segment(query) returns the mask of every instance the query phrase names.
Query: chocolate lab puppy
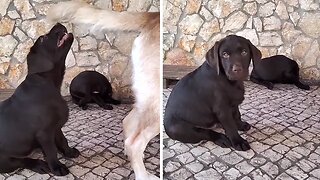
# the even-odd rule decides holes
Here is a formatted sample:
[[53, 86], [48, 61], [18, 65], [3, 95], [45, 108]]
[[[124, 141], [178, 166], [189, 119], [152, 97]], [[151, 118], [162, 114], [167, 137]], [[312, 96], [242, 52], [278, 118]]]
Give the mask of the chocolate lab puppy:
[[[74, 38], [72, 34], [67, 32], [66, 28], [60, 24], [56, 24], [49, 33], [38, 38], [31, 48], [27, 57], [28, 73], [25, 80], [19, 85], [12, 96], [8, 99], [0, 103], [0, 173], [6, 173], [14, 171], [19, 168], [26, 168], [41, 174], [50, 172], [58, 176], [66, 175], [70, 172], [67, 167], [58, 160], [57, 155], [58, 150], [66, 157], [73, 158], [79, 156], [79, 150], [69, 147], [66, 139], [61, 129], [68, 119], [68, 107], [66, 102], [59, 93], [65, 70], [65, 60]], [[35, 148], [40, 148], [44, 154], [46, 162], [38, 159], [26, 158]]]
[[305, 85], [300, 82], [299, 77], [299, 67], [297, 63], [293, 60], [288, 58], [288, 57], [281, 55], [275, 55], [277, 56], [272, 56], [267, 58], [254, 60], [253, 63], [253, 70], [250, 76], [250, 80], [255, 83], [265, 86], [269, 89], [273, 89], [275, 83], [291, 84], [295, 84], [297, 87], [305, 90], [309, 90], [311, 88], [307, 85]]
[[96, 103], [101, 107], [105, 109], [112, 110], [113, 108], [110, 104], [118, 105], [121, 102], [112, 98], [112, 87], [107, 78], [103, 75], [95, 71], [85, 71], [83, 72], [82, 72], [78, 75], [71, 81], [70, 88], [70, 93], [72, 97], [73, 102], [78, 105], [84, 110], [88, 108], [87, 103]]
[[[164, 119], [164, 125], [166, 133], [171, 138], [186, 143], [197, 143], [203, 140], [211, 141], [222, 147], [232, 147], [237, 150], [245, 151], [250, 149], [249, 143], [239, 135], [238, 130], [242, 131], [246, 131], [250, 129], [250, 125], [242, 121], [238, 107], [244, 99], [244, 88], [243, 81], [248, 77], [248, 69], [251, 59], [257, 59], [261, 58], [261, 52], [248, 40], [242, 37], [234, 35], [231, 35], [217, 42], [206, 54], [206, 61], [198, 68], [181, 79], [173, 89], [169, 97], [166, 107]], [[217, 123], [221, 124], [225, 131], [226, 135], [211, 130]]]

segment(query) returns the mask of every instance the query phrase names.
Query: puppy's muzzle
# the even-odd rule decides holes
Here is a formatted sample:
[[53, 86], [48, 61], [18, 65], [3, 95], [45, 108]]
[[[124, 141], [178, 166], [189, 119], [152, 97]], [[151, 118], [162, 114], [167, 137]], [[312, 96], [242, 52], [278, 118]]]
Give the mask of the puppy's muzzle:
[[235, 74], [239, 73], [242, 73], [243, 69], [242, 66], [238, 65], [237, 66], [236, 64], [232, 66], [232, 69], [233, 73], [237, 73]]

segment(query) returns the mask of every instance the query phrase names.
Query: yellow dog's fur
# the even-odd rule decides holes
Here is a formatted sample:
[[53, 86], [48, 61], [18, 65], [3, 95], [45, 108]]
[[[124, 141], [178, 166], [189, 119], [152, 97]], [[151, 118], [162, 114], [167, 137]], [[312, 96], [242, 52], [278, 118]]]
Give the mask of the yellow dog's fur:
[[155, 175], [149, 174], [146, 170], [143, 161], [143, 154], [148, 142], [160, 132], [160, 44], [160, 13], [142, 12], [116, 12], [109, 10], [98, 9], [85, 3], [71, 1], [69, 2], [62, 2], [54, 6], [48, 11], [47, 18], [53, 22], [66, 22], [87, 24], [91, 31], [114, 30], [122, 31], [127, 30], [139, 31], [140, 35], [134, 41], [132, 52], [133, 76], [133, 90], [135, 95], [136, 101], [132, 110], [123, 121], [125, 137], [125, 152], [128, 156], [135, 174], [136, 179], [142, 180], [155, 179], [159, 179]]

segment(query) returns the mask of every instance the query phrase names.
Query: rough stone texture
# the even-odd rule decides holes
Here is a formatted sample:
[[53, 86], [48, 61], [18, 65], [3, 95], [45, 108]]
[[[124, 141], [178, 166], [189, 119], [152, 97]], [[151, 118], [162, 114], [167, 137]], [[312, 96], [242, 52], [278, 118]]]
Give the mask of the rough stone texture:
[[285, 5], [282, 1], [279, 1], [276, 8], [275, 12], [277, 13], [280, 18], [281, 19], [285, 19], [285, 20], [289, 18], [289, 17], [286, 6]]
[[186, 16], [179, 24], [179, 26], [182, 32], [182, 33], [190, 35], [194, 35], [198, 32], [200, 28], [203, 23], [203, 21], [199, 15], [195, 14], [192, 14], [194, 15]]
[[13, 55], [14, 58], [21, 63], [23, 63], [28, 58], [26, 58], [29, 51], [33, 44], [33, 41], [30, 39], [27, 40], [23, 42], [25, 43], [20, 43], [15, 50], [14, 54]]
[[208, 2], [208, 7], [211, 11], [212, 10], [213, 15], [217, 17], [218, 18], [223, 18], [228, 16], [233, 12], [241, 8], [243, 3], [242, 4], [242, 0], [222, 0], [216, 1], [218, 0], [213, 0]]
[[164, 25], [163, 32], [176, 34], [177, 32], [177, 24], [179, 20], [180, 16], [182, 12], [180, 8], [178, 8], [171, 3], [170, 2], [166, 2], [164, 6], [167, 11], [170, 12], [163, 15], [164, 16], [163, 19]]
[[[202, 64], [205, 59], [206, 52], [219, 40], [230, 34], [236, 34], [244, 37], [248, 39], [261, 50], [263, 57], [280, 54], [285, 55], [297, 61], [300, 68], [300, 76], [305, 79], [320, 81], [319, 77], [320, 71], [320, 57], [318, 57], [319, 46], [318, 46], [320, 34], [320, 23], [319, 2], [314, 0], [220, 0], [199, 0], [195, 1], [187, 0], [180, 1], [174, 0], [164, 0], [164, 22], [163, 55], [165, 64], [176, 64], [187, 65], [194, 64], [198, 65]], [[166, 59], [168, 53], [177, 48], [179, 48], [188, 53], [190, 62], [181, 59], [181, 62]], [[309, 41], [303, 43], [304, 38]], [[259, 172], [254, 173], [259, 174]]]
[[269, 2], [265, 4], [261, 6], [260, 5], [259, 12], [259, 16], [263, 17], [267, 17], [273, 14], [275, 10], [276, 7], [274, 3], [273, 2]]
[[190, 55], [187, 54], [189, 53], [181, 49], [177, 48], [167, 53], [166, 56], [164, 63], [165, 64], [182, 65], [194, 65], [194, 63], [190, 60], [192, 60]]
[[192, 35], [182, 35], [180, 41], [179, 39], [179, 43], [178, 43], [180, 48], [186, 50], [188, 52], [190, 52], [193, 48], [195, 44], [196, 36]]
[[12, 20], [8, 18], [3, 18], [2, 20], [1, 18], [0, 25], [1, 29], [0, 30], [0, 36], [7, 35], [11, 34], [13, 30], [14, 24], [15, 23], [14, 20]]
[[[70, 171], [69, 175], [61, 177], [46, 174], [42, 175], [33, 172], [29, 170], [19, 170], [14, 173], [7, 174], [0, 174], [0, 180], [18, 180], [23, 179], [46, 180], [55, 179], [59, 180], [90, 179], [127, 179], [134, 180], [134, 174], [127, 157], [124, 153], [123, 148], [124, 148], [123, 141], [122, 121], [131, 109], [131, 105], [123, 105], [113, 106], [114, 110], [107, 111], [95, 105], [89, 105], [89, 109], [85, 111], [81, 109], [76, 105], [72, 103], [70, 98], [66, 96], [70, 110], [69, 120], [62, 129], [71, 147], [75, 147], [79, 150], [81, 154], [78, 158], [70, 159], [65, 159], [59, 155], [60, 161], [68, 167]], [[144, 154], [144, 159], [147, 171], [158, 176], [160, 173], [160, 155], [159, 136], [157, 136], [149, 143]], [[43, 158], [42, 154], [37, 151], [30, 156], [36, 158]]]
[[0, 16], [4, 16], [6, 14], [7, 10], [8, 7], [11, 1], [12, 0], [3, 0], [1, 1], [0, 12]]
[[0, 37], [0, 57], [9, 57], [13, 52], [13, 51], [17, 45], [18, 43], [16, 39], [12, 36], [11, 35], [8, 35]]
[[278, 33], [274, 32], [261, 32], [263, 33], [259, 33], [260, 43], [261, 46], [278, 46], [283, 44], [281, 37]]
[[250, 40], [253, 45], [258, 45], [258, 37], [256, 31], [253, 29], [244, 29], [244, 30], [237, 32], [236, 35], [244, 37]]
[[303, 58], [307, 51], [308, 51], [312, 41], [312, 39], [302, 36], [300, 36], [293, 42], [292, 47], [292, 53], [293, 57], [298, 59], [299, 60]]
[[241, 29], [244, 25], [248, 18], [246, 14], [242, 12], [238, 12], [232, 15], [228, 18], [227, 18], [224, 26], [222, 32], [227, 32], [228, 30], [233, 31], [233, 32]]
[[220, 31], [219, 26], [219, 24], [218, 19], [215, 18], [211, 20], [212, 21], [206, 22], [204, 23], [200, 31], [199, 30], [199, 35], [201, 36], [203, 40], [208, 41], [212, 35], [212, 34], [216, 33]]
[[290, 19], [294, 24], [296, 26], [300, 18], [300, 16], [298, 12], [293, 12], [289, 14]]
[[245, 4], [243, 8], [245, 12], [246, 12], [251, 15], [253, 15], [257, 13], [257, 3], [255, 2], [252, 2]]
[[[164, 179], [173, 180], [173, 175], [180, 173], [184, 173], [183, 179], [210, 179], [269, 180], [274, 179], [278, 180], [319, 179], [320, 157], [319, 137], [320, 129], [319, 115], [320, 97], [320, 88], [317, 86], [312, 86], [310, 91], [302, 91], [293, 85], [275, 85], [275, 89], [271, 91], [264, 87], [248, 81], [245, 84], [245, 100], [240, 106], [240, 111], [242, 116], [242, 120], [252, 125], [251, 129], [247, 132], [240, 132], [241, 136], [247, 139], [252, 149], [244, 152], [235, 150], [228, 148], [222, 148], [211, 142], [202, 142], [198, 144], [185, 144], [171, 139], [163, 132], [164, 155]], [[164, 108], [172, 89], [165, 89], [163, 94], [164, 100]], [[188, 157], [188, 160], [181, 158], [181, 156]], [[219, 133], [221, 128], [216, 128]]]
[[264, 29], [265, 31], [270, 30], [280, 30], [281, 28], [281, 23], [280, 19], [276, 18], [278, 17], [273, 16], [271, 17], [264, 18], [263, 22], [264, 26]]
[[298, 24], [301, 29], [308, 35], [313, 36], [311, 37], [318, 38], [320, 35], [320, 28], [319, 30], [320, 24], [319, 20], [320, 16], [320, 13], [305, 13], [304, 15], [303, 13], [301, 20]]
[[193, 1], [188, 1], [186, 7], [186, 12], [187, 14], [191, 14], [198, 13], [201, 6], [201, 2], [203, 1], [199, 0], [195, 0]]
[[302, 9], [307, 10], [315, 10], [319, 9], [319, 2], [312, 0], [299, 0], [299, 3]]
[[[69, 94], [69, 85], [71, 80], [79, 73], [84, 70], [94, 70], [98, 71], [106, 76], [113, 86], [115, 95], [122, 98], [127, 98], [132, 97], [131, 84], [131, 71], [130, 58], [133, 41], [138, 34], [137, 32], [106, 32], [108, 41], [104, 33], [96, 31], [91, 34], [88, 29], [80, 25], [64, 24], [70, 32], [76, 36], [74, 42], [66, 60], [66, 73], [69, 77], [64, 80], [61, 91], [65, 95]], [[38, 37], [48, 32], [51, 28], [46, 21], [45, 16], [49, 8], [58, 1], [54, 0], [1, 0], [0, 13], [0, 88], [8, 88], [12, 89], [16, 88], [26, 75], [27, 71], [20, 72], [16, 67], [26, 67], [26, 56], [30, 48]], [[130, 1], [126, 0], [86, 0], [86, 2], [96, 5], [100, 8], [111, 9], [118, 11], [125, 11], [127, 10], [140, 12], [143, 11], [159, 11], [161, 1], [157, 0]], [[190, 10], [194, 9], [192, 4]], [[117, 67], [113, 71], [112, 67]]]
[[14, 0], [14, 5], [20, 13], [22, 17], [23, 20], [35, 18], [36, 17], [32, 8], [31, 3], [30, 5], [29, 0]]

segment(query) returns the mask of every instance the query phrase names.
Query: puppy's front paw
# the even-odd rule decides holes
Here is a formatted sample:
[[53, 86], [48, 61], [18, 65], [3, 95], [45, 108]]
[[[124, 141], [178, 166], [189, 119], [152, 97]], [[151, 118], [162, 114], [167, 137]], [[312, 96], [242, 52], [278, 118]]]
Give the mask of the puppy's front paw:
[[310, 90], [310, 86], [306, 85], [303, 85], [302, 89], [306, 90]]
[[251, 127], [251, 125], [249, 123], [241, 121], [239, 125], [238, 126], [238, 130], [243, 131], [248, 131]]
[[266, 84], [266, 87], [271, 90], [274, 88], [274, 84], [269, 82], [269, 83]]
[[52, 173], [57, 176], [64, 176], [70, 173], [69, 172], [69, 171], [67, 167], [63, 164], [59, 162], [59, 163], [52, 164], [50, 168]]
[[227, 136], [223, 134], [220, 135], [220, 136], [216, 138], [217, 139], [213, 141], [215, 144], [223, 148], [227, 148], [231, 147], [232, 143], [231, 145], [231, 142]]
[[232, 142], [232, 144], [233, 148], [239, 151], [246, 151], [250, 149], [250, 146], [248, 142], [242, 138], [241, 137], [237, 140]]
[[75, 158], [79, 156], [80, 154], [80, 152], [75, 148], [69, 148], [64, 154], [65, 157], [70, 158]]
[[114, 108], [110, 105], [107, 104], [102, 107], [107, 110], [112, 110]]
[[79, 106], [83, 109], [81, 110], [87, 110], [88, 108], [88, 106], [87, 105], [86, 105]]
[[115, 105], [117, 105], [121, 104], [121, 101], [117, 100], [113, 100], [113, 102], [111, 102]]

